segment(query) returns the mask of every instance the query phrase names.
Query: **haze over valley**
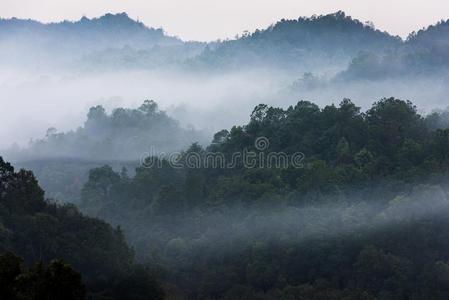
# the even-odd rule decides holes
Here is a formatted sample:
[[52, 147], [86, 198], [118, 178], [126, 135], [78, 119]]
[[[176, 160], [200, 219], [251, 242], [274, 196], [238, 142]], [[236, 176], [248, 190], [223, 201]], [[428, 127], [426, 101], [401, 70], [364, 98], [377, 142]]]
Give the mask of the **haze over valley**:
[[[3, 119], [7, 125], [0, 130], [1, 149], [16, 143], [25, 147], [30, 139], [44, 136], [47, 128], [54, 127], [61, 131], [74, 130], [84, 122], [84, 117], [90, 107], [101, 104], [109, 111], [117, 107], [137, 108], [145, 99], [152, 99], [185, 127], [191, 126], [204, 131], [211, 136], [214, 132], [246, 121], [246, 112], [259, 103], [277, 104], [285, 107], [300, 99], [312, 100], [319, 104], [336, 103], [345, 98], [354, 99], [365, 108], [382, 97], [391, 96], [412, 100], [429, 113], [434, 108], [445, 108], [445, 96], [447, 92], [446, 56], [445, 51], [449, 25], [445, 22], [434, 25], [408, 37], [405, 41], [339, 12], [331, 15], [280, 21], [267, 28], [248, 33], [236, 39], [206, 43], [189, 41], [166, 35], [162, 29], [149, 28], [125, 14], [109, 14], [93, 19], [83, 18], [79, 21], [44, 24], [32, 20], [4, 19], [0, 20], [0, 57], [2, 68], [0, 75], [1, 101], [8, 113]], [[24, 119], [34, 124], [25, 130], [21, 125]], [[229, 105], [237, 109], [229, 111]]]
[[[403, 28], [418, 28], [432, 11], [433, 19], [449, 10], [447, 3], [408, 3], [390, 24], [391, 34], [362, 17], [368, 14], [385, 21], [399, 2], [387, 6], [365, 1], [360, 20], [340, 10], [328, 14], [329, 2], [319, 1], [322, 13], [291, 17], [301, 4], [287, 0], [251, 4], [252, 18], [241, 20], [248, 10], [247, 4], [218, 3], [223, 16], [207, 5], [195, 9], [202, 0], [189, 1], [194, 12], [178, 36], [117, 11], [117, 1], [94, 0], [89, 6], [69, 1], [64, 12], [55, 3], [49, 11], [4, 2], [5, 17], [0, 16], [0, 267], [0, 299], [15, 300], [57, 299], [78, 300], [178, 299], [323, 300], [441, 300], [449, 298], [449, 18], [404, 35]], [[170, 9], [160, 16], [172, 25], [186, 18], [172, 19], [187, 4], [171, 0], [163, 3], [139, 2], [146, 21], [151, 13]], [[226, 39], [189, 38], [185, 36], [209, 36], [214, 29], [217, 37], [248, 23], [249, 29]], [[361, 10], [359, 1], [334, 1], [352, 12]], [[287, 16], [267, 25], [260, 20], [284, 10]], [[215, 17], [208, 28], [193, 32], [198, 22]], [[216, 27], [231, 7], [235, 10], [220, 30]], [[67, 16], [78, 15], [81, 8], [90, 13], [76, 20], [63, 20]], [[90, 17], [97, 7], [115, 12]], [[138, 0], [125, 2], [134, 17]], [[412, 17], [405, 12], [418, 9], [423, 13]], [[31, 15], [50, 23], [18, 17]], [[45, 8], [54, 0], [38, 0]], [[308, 12], [313, 4], [302, 6]]]

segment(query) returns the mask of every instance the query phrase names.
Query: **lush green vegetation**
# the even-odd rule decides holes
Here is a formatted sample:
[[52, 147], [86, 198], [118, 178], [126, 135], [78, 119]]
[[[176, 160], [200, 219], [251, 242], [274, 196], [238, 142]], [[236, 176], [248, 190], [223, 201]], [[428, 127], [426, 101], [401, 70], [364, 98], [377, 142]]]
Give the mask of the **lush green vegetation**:
[[[131, 299], [135, 293], [154, 299], [162, 298], [162, 290], [147, 267], [136, 265], [133, 251], [126, 243], [120, 227], [115, 229], [103, 221], [83, 216], [74, 205], [58, 205], [44, 199], [44, 192], [39, 186], [32, 172], [23, 170], [15, 171], [13, 167], [0, 158], [0, 252], [11, 252], [23, 258], [23, 265], [20, 259], [12, 254], [6, 254], [0, 257], [0, 266], [1, 296], [10, 295], [14, 299], [79, 299], [85, 299], [86, 291], [78, 273], [82, 274], [87, 293], [93, 299]], [[54, 259], [61, 259], [73, 266], [74, 270], [64, 263]], [[31, 264], [37, 264], [29, 268], [24, 267]], [[48, 268], [43, 264], [49, 262]]]
[[86, 298], [86, 292], [85, 287], [81, 280], [81, 275], [73, 270], [70, 266], [60, 261], [52, 261], [47, 268], [41, 261], [30, 268], [24, 267], [21, 259], [12, 253], [8, 252], [0, 256], [0, 282], [1, 284], [0, 293], [4, 299], [66, 299], [73, 300]]
[[[203, 299], [372, 299], [445, 299], [448, 295], [447, 285], [449, 256], [447, 255], [449, 198], [446, 184], [449, 158], [449, 132], [445, 113], [434, 113], [424, 117], [411, 102], [390, 98], [380, 100], [364, 113], [349, 100], [322, 108], [310, 102], [300, 101], [294, 106], [284, 109], [260, 105], [255, 108], [248, 124], [217, 132], [211, 145], [205, 149], [194, 143], [177, 161], [183, 168], [172, 167], [168, 161], [160, 158], [147, 158], [160, 163], [152, 167], [140, 166], [133, 177], [115, 172], [108, 166], [92, 170], [82, 193], [82, 210], [91, 215], [98, 216], [114, 224], [120, 224], [133, 244], [140, 259], [160, 265], [166, 272], [163, 278], [168, 284], [168, 294]], [[192, 152], [205, 159], [207, 152], [221, 152], [227, 157], [244, 149], [257, 152], [254, 143], [257, 137], [266, 137], [271, 142], [266, 150], [291, 154], [301, 150], [306, 156], [302, 168], [245, 168], [241, 162], [234, 168], [189, 168], [186, 161]]]
[[[247, 125], [233, 127], [230, 131], [224, 130], [216, 134], [211, 145], [206, 150], [194, 143], [178, 160], [182, 164], [188, 153], [195, 152], [202, 156], [209, 152], [222, 153], [228, 157], [245, 149], [255, 151], [255, 139], [262, 136], [269, 140], [268, 152], [282, 152], [289, 154], [300, 151], [305, 154], [304, 168], [274, 168], [252, 169], [244, 168], [241, 161], [233, 168], [172, 168], [165, 160], [161, 167], [147, 168], [143, 166], [137, 169], [135, 178], [122, 177], [107, 167], [93, 170], [90, 175], [90, 180], [84, 188], [84, 200], [101, 203], [104, 199], [98, 196], [124, 198], [120, 193], [127, 193], [127, 188], [133, 189], [136, 194], [131, 199], [142, 200], [143, 205], [151, 205], [158, 199], [158, 192], [173, 184], [183, 197], [184, 208], [191, 208], [197, 205], [189, 200], [189, 195], [193, 193], [192, 199], [204, 199], [200, 202], [230, 205], [236, 202], [252, 203], [264, 195], [285, 195], [292, 191], [310, 192], [308, 191], [337, 192], [350, 184], [350, 188], [369, 182], [385, 179], [409, 181], [434, 173], [443, 173], [447, 171], [447, 164], [449, 145], [447, 129], [440, 128], [447, 123], [444, 113], [434, 113], [424, 118], [418, 114], [415, 106], [411, 102], [390, 98], [375, 103], [365, 114], [349, 100], [345, 99], [338, 106], [330, 105], [321, 109], [315, 104], [305, 101], [301, 101], [286, 110], [260, 105], [255, 108]], [[110, 183], [112, 187], [120, 185], [119, 192], [110, 192], [107, 188]], [[238, 197], [228, 194], [230, 190], [237, 190]], [[144, 189], [139, 194], [136, 188]], [[101, 195], [97, 189], [103, 189]], [[98, 183], [94, 180], [104, 180]]]
[[[15, 148], [5, 154], [30, 171], [18, 170], [0, 157], [0, 299], [227, 299], [294, 300], [449, 299], [449, 110], [422, 115], [412, 102], [385, 97], [364, 111], [348, 99], [323, 107], [304, 100], [285, 109], [262, 104], [255, 107], [247, 124], [218, 131], [209, 146], [203, 146], [202, 133], [183, 127], [149, 99], [136, 109], [117, 108], [108, 113], [102, 105], [90, 108], [83, 126], [65, 133], [50, 127], [45, 137], [31, 141], [26, 149]], [[401, 83], [408, 89], [411, 84], [433, 81], [437, 100], [445, 96], [449, 55], [449, 20], [411, 34], [406, 41], [340, 13], [280, 21], [267, 28], [229, 40], [206, 43], [181, 41], [131, 19], [125, 14], [108, 14], [99, 18], [48, 24], [18, 19], [0, 20], [0, 63], [13, 70], [37, 70], [51, 74], [18, 86], [32, 91], [53, 81], [66, 97], [82, 75], [100, 76], [92, 85], [117, 83], [132, 73], [131, 81], [142, 75], [132, 92], [134, 97], [149, 80], [157, 81], [151, 87], [174, 89], [172, 96], [187, 92], [186, 103], [191, 99], [189, 88], [205, 81], [205, 99], [212, 95], [229, 105], [241, 101], [234, 112], [256, 98], [271, 101], [274, 94], [281, 98], [321, 90], [358, 89], [359, 80], [367, 80], [380, 92], [382, 79], [403, 96]], [[298, 165], [267, 166], [269, 154], [281, 153], [289, 157], [301, 153]], [[144, 153], [170, 152], [184, 150], [175, 160], [151, 155], [141, 165], [139, 160]], [[209, 167], [210, 154], [219, 154], [225, 165]], [[233, 154], [253, 153], [253, 168]], [[234, 91], [250, 84], [244, 100]], [[217, 115], [210, 109], [207, 119], [222, 118], [224, 104]], [[131, 70], [140, 70], [102, 81], [106, 69], [107, 77]], [[52, 78], [52, 69], [63, 71], [63, 79]], [[17, 87], [7, 82], [3, 85], [15, 95]], [[191, 76], [194, 80], [184, 85], [176, 81]], [[260, 137], [268, 143], [262, 148], [256, 146]], [[143, 73], [159, 70], [147, 78]], [[192, 157], [200, 166], [191, 167]], [[288, 86], [300, 73], [304, 76]], [[252, 82], [255, 77], [271, 79]]]

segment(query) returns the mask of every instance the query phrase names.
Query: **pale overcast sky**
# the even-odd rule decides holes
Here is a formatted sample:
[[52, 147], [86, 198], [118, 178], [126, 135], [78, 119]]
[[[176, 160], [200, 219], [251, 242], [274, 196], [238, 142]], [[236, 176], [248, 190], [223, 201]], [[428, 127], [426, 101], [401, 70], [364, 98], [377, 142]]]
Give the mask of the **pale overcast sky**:
[[65, 20], [76, 20], [84, 15], [88, 17], [95, 17], [108, 13], [126, 12], [133, 18], [137, 18], [149, 26], [156, 27], [162, 27], [170, 34], [189, 40], [214, 40], [220, 38], [232, 37], [246, 30], [252, 31], [258, 28], [263, 28], [282, 18], [295, 18], [317, 14], [324, 14], [342, 10], [348, 14], [363, 21], [371, 21], [380, 29], [405, 37], [412, 31], [434, 23], [440, 20], [449, 18], [449, 0], [320, 0], [308, 1], [300, 0], [149, 0], [0, 0], [0, 17], [5, 18], [15, 17], [24, 18], [30, 18], [46, 22]]

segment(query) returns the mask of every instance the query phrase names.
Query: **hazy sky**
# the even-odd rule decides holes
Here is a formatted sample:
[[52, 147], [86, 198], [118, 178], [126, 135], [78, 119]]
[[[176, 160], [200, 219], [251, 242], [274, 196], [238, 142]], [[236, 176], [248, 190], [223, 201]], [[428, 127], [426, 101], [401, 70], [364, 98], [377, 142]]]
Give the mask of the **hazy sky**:
[[312, 1], [298, 0], [151, 0], [0, 0], [0, 17], [6, 18], [13, 17], [36, 19], [42, 21], [78, 20], [81, 16], [94, 17], [99, 16], [107, 12], [127, 12], [131, 17], [139, 19], [149, 26], [156, 27], [163, 27], [169, 34], [176, 35], [184, 39], [203, 40], [214, 40], [220, 38], [232, 37], [246, 29], [251, 31], [257, 28], [263, 28], [282, 18], [294, 18], [316, 14], [323, 14], [343, 10], [348, 14], [363, 21], [373, 21], [377, 28], [406, 37], [408, 33], [443, 19], [449, 19], [449, 0], [443, 0], [329, 0], [316, 0]]

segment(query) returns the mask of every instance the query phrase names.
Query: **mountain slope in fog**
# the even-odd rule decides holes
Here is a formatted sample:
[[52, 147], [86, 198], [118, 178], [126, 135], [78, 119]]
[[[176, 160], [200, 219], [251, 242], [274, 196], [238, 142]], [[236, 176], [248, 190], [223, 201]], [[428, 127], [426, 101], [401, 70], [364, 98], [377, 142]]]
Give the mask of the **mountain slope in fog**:
[[395, 48], [393, 52], [387, 53], [377, 52], [371, 49], [358, 54], [351, 62], [346, 70], [337, 76], [338, 79], [365, 80], [375, 80], [389, 78], [429, 76], [447, 76], [447, 72], [449, 65], [449, 55], [447, 50], [449, 46], [449, 19], [430, 26], [417, 32], [412, 32], [406, 40]]
[[71, 158], [93, 160], [137, 160], [146, 153], [172, 152], [181, 150], [192, 142], [202, 141], [202, 135], [193, 129], [185, 129], [174, 119], [166, 115], [164, 111], [160, 110], [154, 101], [146, 100], [141, 106], [135, 109], [116, 108], [109, 115], [102, 106], [91, 107], [83, 126], [68, 132], [59, 132], [54, 128], [50, 128], [44, 138], [31, 141], [29, 145], [22, 150], [11, 150], [11, 156], [20, 161], [24, 161], [36, 159], [61, 158]]
[[[99, 18], [89, 19], [85, 17], [75, 22], [66, 21], [58, 23], [43, 24], [32, 20], [8, 19], [0, 20], [0, 36], [1, 54], [4, 63], [28, 62], [43, 67], [44, 62], [71, 64], [80, 63], [85, 66], [96, 67], [132, 67], [149, 68], [157, 66], [173, 64], [190, 68], [226, 67], [237, 68], [252, 66], [274, 66], [282, 68], [304, 66], [310, 68], [320, 60], [320, 67], [330, 63], [332, 67], [344, 64], [361, 50], [369, 49], [383, 52], [400, 44], [402, 39], [374, 29], [371, 24], [364, 24], [346, 15], [341, 11], [334, 14], [308, 18], [304, 17], [297, 20], [282, 20], [266, 29], [258, 30], [251, 34], [247, 33], [241, 37], [233, 40], [206, 44], [197, 42], [184, 42], [176, 38], [165, 35], [163, 30], [146, 27], [143, 23], [130, 19], [125, 13], [117, 14], [107, 14]], [[29, 55], [29, 49], [33, 49], [33, 55]]]
[[11, 19], [0, 19], [0, 28], [1, 62], [6, 64], [11, 63], [28, 63], [42, 67], [48, 63], [59, 65], [73, 64], [85, 56], [101, 51], [116, 49], [131, 48], [136, 51], [158, 47], [169, 47], [184, 46], [183, 42], [175, 37], [167, 36], [162, 29], [151, 28], [138, 21], [132, 19], [125, 13], [119, 14], [107, 14], [98, 18], [89, 19], [85, 17], [75, 22], [66, 21], [46, 24], [31, 20]]
[[116, 14], [107, 14], [98, 18], [89, 19], [84, 17], [78, 21], [43, 24], [34, 20], [8, 19], [0, 19], [0, 62], [6, 66], [23, 66], [29, 70], [34, 68], [41, 69], [50, 66], [62, 66], [87, 70], [108, 69], [149, 69], [173, 67], [198, 71], [203, 70], [244, 69], [264, 67], [292, 71], [314, 72], [335, 74], [348, 68], [340, 77], [345, 78], [371, 78], [380, 77], [384, 72], [389, 76], [403, 74], [415, 70], [425, 71], [430, 68], [447, 67], [448, 23], [442, 22], [411, 34], [405, 42], [397, 36], [375, 29], [373, 24], [369, 22], [364, 23], [340, 11], [333, 14], [299, 18], [295, 20], [282, 20], [265, 29], [257, 30], [252, 33], [245, 32], [242, 36], [229, 40], [206, 43], [189, 41], [185, 42], [175, 37], [167, 36], [162, 29], [151, 28], [138, 21], [129, 18], [126, 13]]
[[315, 16], [309, 18], [303, 17], [296, 20], [282, 20], [264, 30], [256, 30], [253, 34], [247, 33], [238, 39], [224, 42], [218, 45], [215, 50], [205, 51], [199, 60], [206, 64], [209, 63], [221, 66], [240, 68], [250, 65], [266, 65], [287, 68], [294, 68], [300, 66], [311, 68], [324, 67], [324, 65], [330, 63], [334, 65], [342, 64], [362, 50], [370, 50], [383, 53], [398, 46], [402, 42], [400, 38], [375, 29], [371, 23], [364, 24], [358, 20], [346, 15], [341, 11], [334, 14]]
[[54, 128], [48, 129], [45, 137], [32, 140], [27, 147], [7, 150], [2, 153], [9, 159], [14, 160], [20, 167], [32, 170], [45, 190], [48, 196], [62, 201], [74, 203], [78, 202], [81, 189], [87, 178], [88, 170], [107, 163], [113, 165], [116, 170], [123, 168], [135, 168], [139, 163], [139, 159], [148, 155], [155, 155], [163, 152], [168, 153], [181, 150], [194, 142], [206, 142], [203, 133], [191, 128], [184, 128], [174, 119], [166, 115], [164, 111], [159, 110], [156, 102], [147, 100], [139, 107], [134, 109], [126, 108], [116, 108], [110, 114], [100, 105], [90, 108], [84, 125], [67, 132], [59, 132]]
[[47, 40], [47, 42], [56, 41], [61, 38], [68, 42], [76, 43], [93, 48], [108, 46], [114, 46], [114, 47], [127, 45], [139, 48], [143, 48], [157, 44], [166, 44], [181, 43], [179, 39], [165, 35], [162, 29], [156, 29], [147, 27], [142, 23], [129, 18], [125, 12], [120, 14], [107, 14], [99, 18], [95, 18], [91, 19], [84, 17], [75, 22], [65, 21], [58, 23], [50, 23], [46, 24], [31, 20], [23, 20], [14, 18], [0, 20], [0, 32], [2, 39], [14, 35], [16, 39], [23, 38], [30, 38], [34, 37], [35, 41], [43, 41]]

